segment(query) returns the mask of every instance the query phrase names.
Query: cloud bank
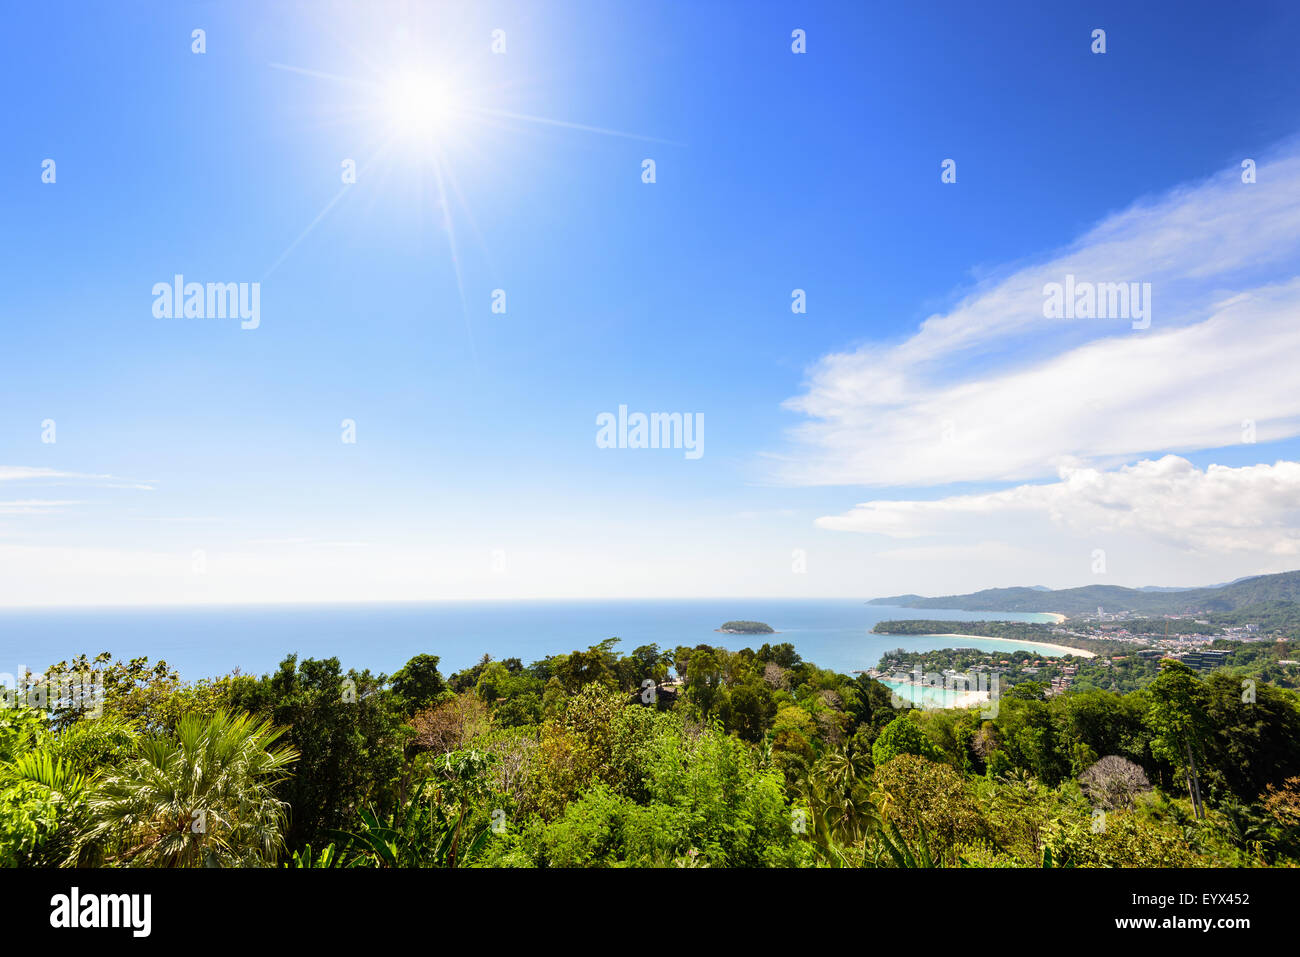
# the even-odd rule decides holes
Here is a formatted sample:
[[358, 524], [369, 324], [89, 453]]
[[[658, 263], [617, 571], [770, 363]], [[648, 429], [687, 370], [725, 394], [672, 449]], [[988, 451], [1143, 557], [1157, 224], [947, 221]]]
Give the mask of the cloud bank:
[[[910, 539], [942, 534], [999, 538], [1010, 528], [1027, 529], [1038, 519], [1072, 532], [1101, 535], [1134, 531], [1161, 543], [1201, 553], [1249, 552], [1280, 556], [1300, 555], [1300, 463], [1290, 462], [1234, 468], [1212, 465], [1202, 471], [1179, 456], [1169, 455], [1107, 472], [1090, 468], [1066, 469], [1058, 482], [1022, 485], [991, 493], [955, 496], [929, 501], [868, 501], [841, 515], [819, 518], [815, 524], [824, 529], [878, 534], [893, 539]], [[972, 557], [988, 552], [985, 544], [972, 550]]]
[[[825, 356], [811, 369], [805, 390], [785, 404], [808, 419], [791, 433], [795, 450], [777, 458], [778, 479], [792, 485], [920, 486], [972, 481], [1017, 481], [1055, 476], [1062, 467], [1113, 466], [1150, 453], [1189, 451], [1300, 435], [1300, 391], [1291, 386], [1300, 351], [1300, 153], [1295, 147], [1260, 165], [1257, 184], [1243, 184], [1236, 169], [1135, 205], [1108, 218], [1051, 259], [983, 284], [947, 314], [932, 316], [904, 342]], [[1048, 319], [1043, 316], [1044, 286], [1068, 275], [1085, 282], [1150, 282], [1154, 313], [1150, 329], [1135, 330], [1123, 319]]]

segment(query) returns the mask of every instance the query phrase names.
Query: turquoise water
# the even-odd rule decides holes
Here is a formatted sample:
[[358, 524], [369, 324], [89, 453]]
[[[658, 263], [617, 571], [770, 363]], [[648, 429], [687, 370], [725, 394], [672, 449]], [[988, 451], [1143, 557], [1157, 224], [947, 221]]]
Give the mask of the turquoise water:
[[[885, 679], [881, 681], [897, 696], [927, 709], [938, 709], [958, 707], [968, 707], [979, 703], [979, 696], [983, 695], [987, 700], [991, 686], [971, 681], [968, 686], [964, 683], [951, 688], [938, 684], [934, 686]], [[966, 694], [968, 690], [975, 694]]]
[[920, 687], [900, 681], [887, 681], [881, 682], [899, 697], [928, 709], [939, 707], [970, 707], [972, 702], [977, 703], [974, 696], [969, 696], [944, 687], [934, 688]]
[[[708, 599], [704, 600], [549, 602], [457, 602], [354, 605], [192, 607], [181, 608], [0, 611], [0, 672], [15, 673], [20, 665], [39, 671], [78, 654], [110, 651], [115, 657], [165, 659], [188, 679], [240, 671], [260, 674], [274, 669], [286, 654], [297, 652], [300, 657], [338, 657], [345, 666], [391, 673], [418, 652], [440, 655], [444, 674], [473, 664], [486, 653], [496, 658], [518, 657], [527, 662], [589, 646], [610, 637], [621, 637], [621, 651], [652, 643], [664, 648], [707, 643], [735, 649], [788, 640], [806, 660], [845, 672], [875, 668], [883, 652], [901, 647], [916, 651], [958, 646], [1002, 650], [1043, 650], [1040, 646], [976, 639], [955, 640], [930, 636], [882, 636], [869, 634], [878, 620], [906, 619], [1049, 621], [1048, 615], [1019, 613], [979, 613], [866, 605], [861, 599], [819, 600]], [[781, 634], [773, 636], [722, 635], [714, 629], [731, 618], [765, 621]]]

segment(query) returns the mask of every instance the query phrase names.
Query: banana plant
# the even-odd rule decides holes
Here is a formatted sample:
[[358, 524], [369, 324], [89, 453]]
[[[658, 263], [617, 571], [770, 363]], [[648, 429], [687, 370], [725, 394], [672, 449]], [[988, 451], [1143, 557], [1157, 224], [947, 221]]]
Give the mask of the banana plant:
[[330, 843], [318, 852], [314, 852], [313, 847], [309, 844], [305, 845], [302, 850], [294, 852], [291, 863], [285, 866], [297, 869], [333, 869], [359, 866], [356, 858], [348, 858], [335, 843]]
[[928, 846], [928, 834], [923, 824], [919, 825], [919, 837], [915, 846], [910, 846], [895, 824], [891, 822], [880, 829], [878, 837], [883, 847], [899, 868], [933, 868], [939, 866], [932, 856]]
[[490, 792], [488, 771], [492, 755], [473, 749], [439, 756], [433, 767], [433, 775], [419, 785], [407, 804], [382, 819], [371, 807], [359, 811], [360, 826], [356, 831], [339, 833], [338, 838], [347, 851], [370, 866], [402, 868], [425, 867], [455, 868], [474, 856], [487, 843], [491, 830], [487, 825], [467, 834], [467, 821], [478, 803]]

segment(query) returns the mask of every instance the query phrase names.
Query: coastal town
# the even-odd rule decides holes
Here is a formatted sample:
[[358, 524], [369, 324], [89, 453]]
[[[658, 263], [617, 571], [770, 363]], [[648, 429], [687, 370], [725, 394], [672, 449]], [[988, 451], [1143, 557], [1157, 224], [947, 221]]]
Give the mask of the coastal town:
[[[1203, 674], [1230, 666], [1246, 676], [1259, 676], [1291, 688], [1300, 685], [1300, 656], [1291, 626], [1268, 627], [1257, 621], [1228, 624], [1215, 621], [1213, 616], [1173, 615], [1150, 616], [1127, 611], [1108, 612], [1099, 606], [1095, 613], [1078, 615], [1048, 624], [1001, 621], [959, 622], [917, 621], [880, 622], [876, 634], [916, 635], [928, 628], [933, 635], [954, 639], [952, 648], [920, 652], [898, 649], [884, 654], [876, 667], [860, 673], [882, 681], [918, 704], [963, 705], [985, 700], [995, 674], [1003, 690], [1031, 682], [1044, 698], [1059, 695], [1077, 686], [1130, 691], [1154, 678], [1162, 661], [1176, 660]], [[1002, 650], [960, 646], [962, 637], [984, 646], [990, 641], [1016, 642], [1034, 647]], [[947, 689], [946, 696], [936, 697], [933, 688]]]

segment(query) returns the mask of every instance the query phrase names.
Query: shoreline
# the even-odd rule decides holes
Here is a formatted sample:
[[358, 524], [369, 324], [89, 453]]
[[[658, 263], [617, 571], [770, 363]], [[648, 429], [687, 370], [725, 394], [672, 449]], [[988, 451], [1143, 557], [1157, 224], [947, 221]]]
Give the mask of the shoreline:
[[[989, 690], [954, 689], [911, 681], [899, 681], [892, 678], [875, 679], [889, 688], [891, 692], [927, 710], [936, 709], [967, 708], [984, 704], [990, 701], [991, 697]], [[904, 689], [909, 689], [911, 694], [904, 693]]]
[[[1083, 649], [1073, 648], [1048, 642], [1024, 641], [1016, 639], [961, 634], [945, 633], [926, 636], [904, 635], [893, 635], [889, 637], [925, 637], [956, 638], [1002, 642], [1014, 645], [1032, 645], [1037, 648], [1045, 648], [1061, 652], [1061, 656], [1070, 655], [1083, 658], [1096, 658], [1096, 653]], [[1017, 650], [1030, 650], [1023, 647]]]

